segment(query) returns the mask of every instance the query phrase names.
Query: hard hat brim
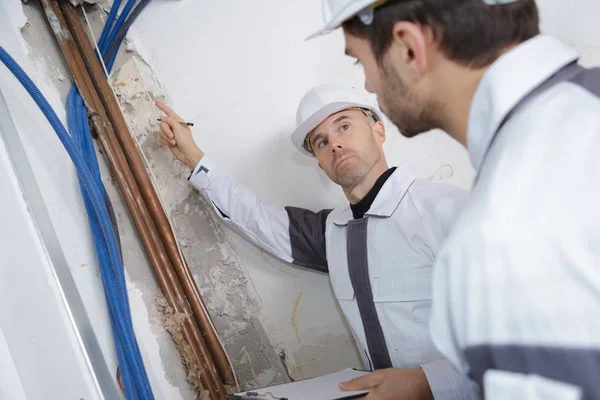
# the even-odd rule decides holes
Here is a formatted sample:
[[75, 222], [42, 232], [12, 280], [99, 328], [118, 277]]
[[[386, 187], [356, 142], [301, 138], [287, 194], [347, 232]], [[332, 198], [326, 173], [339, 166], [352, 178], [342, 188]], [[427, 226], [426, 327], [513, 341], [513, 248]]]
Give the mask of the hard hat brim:
[[318, 31], [305, 38], [305, 41], [309, 41], [318, 37], [324, 36], [329, 34], [335, 30], [340, 26], [338, 25], [333, 27], [326, 26]]
[[382, 121], [382, 116], [379, 110], [373, 107], [373, 105], [367, 103], [347, 102], [333, 102], [326, 105], [317, 111], [299, 125], [292, 134], [292, 141], [295, 147], [304, 154], [311, 157], [315, 157], [314, 154], [305, 148], [304, 143], [306, 136], [330, 116], [344, 110], [356, 107], [369, 109], [375, 114], [380, 121]]
[[[304, 41], [308, 41], [317, 37], [323, 36], [328, 34], [339, 28], [342, 23], [349, 19], [353, 17], [368, 5], [361, 2], [351, 3], [346, 7], [338, 12], [325, 26], [316, 32], [307, 37]], [[374, 1], [368, 2], [373, 3]]]

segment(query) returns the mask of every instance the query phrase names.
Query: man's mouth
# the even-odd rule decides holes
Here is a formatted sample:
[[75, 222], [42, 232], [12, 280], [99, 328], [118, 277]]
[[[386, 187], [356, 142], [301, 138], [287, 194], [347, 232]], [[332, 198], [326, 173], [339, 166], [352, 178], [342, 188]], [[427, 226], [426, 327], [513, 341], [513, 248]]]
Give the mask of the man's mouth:
[[336, 161], [334, 166], [336, 170], [338, 168], [344, 163], [352, 157], [353, 157], [350, 153], [349, 155], [345, 155], [340, 158]]

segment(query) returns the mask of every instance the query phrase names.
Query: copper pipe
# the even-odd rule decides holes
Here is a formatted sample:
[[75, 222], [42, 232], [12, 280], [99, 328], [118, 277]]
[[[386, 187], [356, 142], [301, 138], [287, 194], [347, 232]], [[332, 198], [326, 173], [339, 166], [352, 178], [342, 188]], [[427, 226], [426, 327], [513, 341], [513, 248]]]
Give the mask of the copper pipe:
[[91, 80], [85, 81], [82, 77], [88, 74], [82, 59], [80, 63], [73, 55], [78, 51], [75, 43], [69, 31], [65, 20], [57, 4], [52, 3], [48, 0], [40, 0], [50, 26], [57, 40], [59, 47], [65, 58], [68, 67], [74, 77], [75, 84], [82, 95], [83, 101], [87, 108], [98, 110], [101, 104], [98, 96], [96, 101], [89, 95], [90, 91], [94, 93], [95, 89]]
[[146, 171], [144, 164], [138, 152], [111, 88], [104, 76], [103, 68], [97, 59], [93, 48], [87, 36], [75, 9], [70, 3], [63, 3], [61, 7], [76, 43], [93, 80], [95, 86], [106, 109], [109, 118], [121, 143], [123, 150], [155, 223], [170, 260], [181, 283], [186, 297], [192, 308], [195, 317], [203, 335], [214, 358], [223, 381], [229, 384], [234, 384], [233, 371], [223, 348], [214, 330], [201, 298], [200, 294], [187, 265], [181, 257], [172, 231], [168, 220]]
[[[218, 383], [216, 372], [202, 340], [198, 336], [198, 329], [191, 317], [190, 310], [181, 294], [181, 290], [174, 278], [172, 270], [164, 264], [164, 250], [158, 241], [158, 236], [154, 227], [149, 219], [144, 217], [137, 204], [136, 200], [139, 196], [135, 189], [128, 186], [122, 170], [116, 166], [123, 165], [124, 157], [120, 148], [113, 146], [116, 141], [112, 127], [107, 123], [102, 124], [100, 115], [93, 115], [91, 120], [102, 146], [113, 176], [130, 214], [161, 289], [170, 306], [179, 314], [184, 313], [188, 315], [183, 324], [182, 329], [184, 337], [190, 346], [201, 369], [209, 371], [200, 375], [203, 387], [211, 393], [211, 400], [221, 400], [223, 391]], [[214, 370], [214, 374], [210, 374], [210, 370]]]
[[[158, 235], [139, 192], [111, 126], [103, 117], [106, 113], [99, 99], [95, 90], [89, 90], [91, 81], [88, 73], [80, 68], [83, 64], [80, 54], [73, 51], [73, 40], [64, 26], [64, 20], [59, 9], [47, 0], [42, 0], [42, 4], [68, 65], [72, 72], [76, 83], [92, 117], [92, 121], [101, 143], [110, 168], [113, 175], [131, 215], [139, 235], [159, 281], [160, 286], [172, 307], [179, 313], [183, 312], [190, 316], [189, 308], [183, 297], [179, 286], [166, 257]], [[202, 383], [214, 399], [221, 399], [224, 395], [224, 390], [218, 379], [209, 355], [193, 321], [188, 317], [183, 326], [184, 336], [190, 345], [202, 369], [206, 369], [210, 373], [201, 375]], [[90, 106], [93, 104], [100, 104], [97, 110]]]
[[104, 77], [104, 73], [86, 34], [75, 9], [70, 3], [60, 4], [72, 34], [80, 50], [102, 102], [108, 113], [108, 117], [114, 127], [128, 162], [154, 220], [173, 266], [182, 285], [187, 299], [191, 306], [202, 333], [216, 362], [220, 375], [224, 381], [231, 384], [233, 380], [233, 373], [226, 355], [218, 339], [203, 305], [196, 284], [190, 279], [192, 275], [187, 266], [181, 258], [169, 223], [164, 212], [131, 136], [124, 118], [108, 83]]
[[[134, 199], [123, 178], [119, 173], [115, 164], [119, 164], [115, 156], [111, 149], [110, 141], [107, 137], [107, 130], [111, 129], [109, 125], [105, 126], [99, 121], [100, 117], [97, 115], [91, 118], [94, 129], [102, 146], [113, 176], [118, 177], [116, 181], [125, 203], [129, 211], [141, 241], [155, 273], [161, 289], [169, 303], [177, 313], [182, 312], [182, 307], [177, 304], [179, 303], [174, 297], [173, 288], [169, 281], [165, 276], [164, 267], [157, 267], [161, 264], [157, 250], [153, 246], [148, 230], [144, 228], [145, 222], [138, 209]], [[184, 338], [190, 344], [196, 360], [202, 360], [202, 355], [193, 339], [192, 327], [190, 318], [187, 318], [182, 327]], [[208, 376], [204, 374], [205, 379], [201, 379], [203, 386], [212, 393], [218, 390]], [[215, 399], [221, 399], [217, 396], [211, 396]]]
[[189, 316], [184, 321], [183, 332], [195, 353], [195, 357], [201, 368], [205, 373], [201, 374], [201, 380], [204, 387], [220, 399], [219, 394], [225, 395], [225, 392], [210, 354], [193, 317], [193, 315], [185, 298], [183, 292], [164, 249], [157, 231], [144, 202], [130, 170], [111, 126], [108, 124], [107, 135], [109, 147], [115, 150], [113, 156], [116, 160], [117, 164], [121, 166], [121, 178], [128, 184], [121, 192], [128, 206], [134, 222], [139, 220], [136, 227], [144, 246], [153, 267], [160, 286], [174, 311], [179, 314], [183, 313]]

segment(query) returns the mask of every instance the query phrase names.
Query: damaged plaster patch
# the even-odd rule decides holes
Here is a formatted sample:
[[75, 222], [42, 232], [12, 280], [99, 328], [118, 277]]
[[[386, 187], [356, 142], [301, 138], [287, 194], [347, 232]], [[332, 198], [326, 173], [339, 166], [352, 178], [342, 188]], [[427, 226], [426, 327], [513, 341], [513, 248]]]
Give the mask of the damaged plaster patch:
[[183, 253], [189, 265], [217, 331], [231, 359], [242, 389], [281, 383], [288, 380], [282, 365], [259, 321], [260, 301], [243, 263], [238, 259], [234, 248], [213, 210], [213, 206], [188, 185], [186, 177], [190, 174], [172, 155], [159, 139], [157, 117], [161, 114], [154, 104], [156, 98], [165, 97], [164, 91], [149, 65], [134, 52], [129, 54], [129, 58], [113, 75], [113, 85], [127, 121], [149, 163], [150, 174], [154, 176], [166, 213], [170, 216]]
[[187, 376], [187, 382], [190, 388], [198, 392], [201, 397], [208, 392], [203, 389], [201, 382], [201, 377], [203, 370], [198, 363], [194, 356], [190, 345], [185, 339], [183, 333], [183, 324], [189, 315], [182, 313], [176, 313], [163, 296], [157, 295], [155, 302], [158, 310], [161, 316], [161, 325], [171, 336], [179, 352], [184, 357], [182, 361], [186, 370]]
[[[212, 209], [212, 205], [193, 190], [187, 197], [176, 206], [171, 214], [175, 228], [183, 244], [182, 250], [191, 268], [211, 317], [232, 361], [242, 388], [253, 388], [287, 381], [286, 374], [259, 321], [260, 301], [249, 278], [245, 267], [236, 256], [235, 250]], [[185, 214], [185, 207], [189, 205], [189, 213]]]

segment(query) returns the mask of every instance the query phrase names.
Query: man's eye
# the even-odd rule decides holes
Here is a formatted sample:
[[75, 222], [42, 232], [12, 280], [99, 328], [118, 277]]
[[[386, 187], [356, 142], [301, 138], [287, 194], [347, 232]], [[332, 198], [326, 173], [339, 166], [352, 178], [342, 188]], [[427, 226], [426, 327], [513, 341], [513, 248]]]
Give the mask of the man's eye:
[[324, 140], [317, 143], [317, 148], [322, 148], [326, 146], [328, 141]]
[[349, 129], [349, 125], [347, 124], [343, 124], [345, 125], [341, 125], [339, 129], [341, 131], [339, 132], [344, 132], [348, 130]]

